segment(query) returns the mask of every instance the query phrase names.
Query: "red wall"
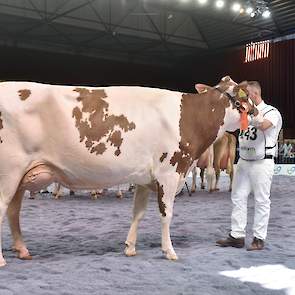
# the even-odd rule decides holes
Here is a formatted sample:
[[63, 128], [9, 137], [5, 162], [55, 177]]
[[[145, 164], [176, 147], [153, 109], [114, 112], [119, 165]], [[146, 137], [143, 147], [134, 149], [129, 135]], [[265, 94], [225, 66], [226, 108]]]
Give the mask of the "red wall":
[[[244, 49], [235, 50], [224, 54], [215, 55], [205, 59], [205, 61], [196, 61], [197, 70], [192, 69], [192, 77], [204, 77], [203, 80], [212, 84], [216, 84], [221, 77], [229, 74], [235, 81], [250, 80], [256, 80], [260, 82], [262, 87], [262, 95], [265, 101], [278, 108], [281, 112], [283, 117], [284, 133], [284, 138], [295, 138], [295, 117], [293, 112], [295, 111], [295, 40], [289, 40], [271, 44], [270, 54], [268, 59], [259, 60], [249, 63], [244, 63], [245, 55]], [[194, 78], [195, 81], [201, 79]]]

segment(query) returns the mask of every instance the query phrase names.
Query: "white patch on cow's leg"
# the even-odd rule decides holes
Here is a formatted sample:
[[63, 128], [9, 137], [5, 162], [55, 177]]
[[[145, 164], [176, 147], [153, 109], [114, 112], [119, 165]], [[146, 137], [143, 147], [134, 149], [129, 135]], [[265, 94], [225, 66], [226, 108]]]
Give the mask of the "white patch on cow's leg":
[[177, 175], [168, 176], [167, 179], [162, 180], [158, 180], [159, 182], [158, 198], [161, 217], [162, 239], [162, 250], [165, 254], [167, 259], [172, 260], [177, 260], [178, 258], [175, 252], [171, 241], [170, 232], [170, 224], [172, 219], [173, 213], [173, 208], [175, 196], [179, 179], [179, 175], [175, 174]]
[[197, 177], [196, 167], [194, 167], [192, 171], [192, 182], [191, 191], [193, 194], [196, 190], [196, 175]]
[[131, 225], [125, 244], [126, 244], [125, 253], [128, 256], [132, 256], [136, 255], [136, 251], [135, 247], [137, 238], [137, 229], [140, 221], [143, 217], [147, 206], [150, 190], [146, 187], [141, 186], [137, 185], [136, 188], [134, 195], [133, 208], [133, 217]]
[[19, 218], [22, 201], [23, 195], [24, 195], [24, 191], [20, 190], [18, 191], [17, 191], [14, 197], [11, 202], [10, 202], [7, 210], [7, 214], [13, 239], [13, 249], [18, 252], [18, 258], [27, 260], [31, 260], [32, 258], [23, 240], [21, 232]]

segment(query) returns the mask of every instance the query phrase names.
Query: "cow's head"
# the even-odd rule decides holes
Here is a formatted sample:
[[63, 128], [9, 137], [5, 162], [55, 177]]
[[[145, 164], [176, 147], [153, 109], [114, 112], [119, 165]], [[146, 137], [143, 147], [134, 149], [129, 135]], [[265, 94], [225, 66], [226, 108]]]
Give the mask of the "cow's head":
[[241, 112], [247, 111], [248, 114], [252, 114], [257, 115], [258, 112], [256, 108], [254, 103], [249, 96], [249, 91], [247, 90], [248, 84], [246, 80], [238, 84], [232, 80], [229, 76], [224, 76], [221, 80], [217, 85], [213, 87], [203, 84], [196, 84], [195, 87], [198, 93], [207, 93], [207, 91], [219, 91], [220, 95], [226, 95], [234, 108]]
[[[203, 84], [196, 84], [195, 87], [199, 94], [205, 93], [216, 96], [221, 97], [227, 97], [232, 107], [233, 112], [232, 113], [235, 117], [239, 118], [241, 122], [248, 117], [246, 115], [252, 115], [256, 116], [258, 114], [258, 110], [256, 108], [254, 103], [249, 96], [249, 92], [247, 89], [248, 85], [247, 81], [242, 82], [238, 84], [232, 80], [229, 76], [224, 76], [221, 80], [217, 85], [213, 87]], [[239, 117], [236, 116], [239, 115]]]

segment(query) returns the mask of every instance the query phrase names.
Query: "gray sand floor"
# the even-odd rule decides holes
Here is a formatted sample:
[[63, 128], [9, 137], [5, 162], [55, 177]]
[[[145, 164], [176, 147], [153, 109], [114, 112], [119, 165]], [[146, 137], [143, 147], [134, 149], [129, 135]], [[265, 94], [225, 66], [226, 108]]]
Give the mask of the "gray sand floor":
[[[258, 252], [248, 252], [244, 249], [222, 248], [215, 246], [216, 239], [224, 236], [229, 231], [231, 206], [230, 195], [227, 191], [227, 179], [222, 177], [221, 192], [210, 194], [204, 191], [199, 191], [190, 198], [186, 192], [176, 199], [173, 222], [171, 228], [172, 240], [179, 258], [177, 262], [167, 261], [162, 255], [160, 245], [160, 225], [158, 209], [155, 195], [151, 195], [147, 212], [140, 226], [137, 247], [137, 257], [124, 257], [124, 242], [130, 225], [132, 208], [132, 197], [130, 193], [125, 194], [125, 199], [117, 200], [113, 191], [94, 202], [86, 193], [73, 197], [67, 196], [58, 201], [53, 200], [50, 195], [43, 195], [35, 200], [25, 199], [22, 211], [22, 222], [23, 233], [29, 249], [34, 257], [33, 261], [19, 261], [11, 250], [11, 238], [6, 219], [4, 225], [3, 242], [4, 252], [8, 265], [0, 270], [0, 295], [23, 294], [138, 294], [198, 294], [202, 295], [219, 294], [292, 294], [292, 289], [287, 290], [283, 285], [274, 290], [269, 289], [260, 283], [242, 282], [238, 279], [220, 275], [221, 271], [238, 270], [242, 267], [282, 264], [291, 270], [295, 270], [295, 196], [294, 177], [275, 176], [272, 192], [272, 208], [268, 237], [265, 250]], [[249, 202], [249, 222], [247, 244], [251, 241], [251, 229], [253, 217], [253, 197]]]

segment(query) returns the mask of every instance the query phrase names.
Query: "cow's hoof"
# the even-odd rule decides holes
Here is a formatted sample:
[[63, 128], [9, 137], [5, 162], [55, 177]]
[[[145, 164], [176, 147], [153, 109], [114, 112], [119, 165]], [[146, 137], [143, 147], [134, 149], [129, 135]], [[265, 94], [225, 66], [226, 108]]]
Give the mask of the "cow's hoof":
[[137, 255], [136, 254], [136, 252], [134, 243], [131, 243], [126, 241], [125, 244], [126, 245], [124, 253], [125, 253], [125, 255], [129, 257]]
[[18, 253], [17, 258], [21, 259], [22, 260], [32, 260], [33, 258], [29, 253], [25, 255], [23, 255], [20, 253]]
[[176, 254], [174, 250], [166, 250], [168, 251], [163, 251], [165, 254], [167, 259], [170, 260], [174, 261], [178, 260], [178, 256]]
[[195, 187], [194, 189], [193, 187], [191, 190], [191, 193], [195, 193], [196, 191]]
[[29, 252], [27, 248], [19, 249], [14, 248], [16, 247], [11, 248], [13, 249], [13, 251], [17, 252], [17, 258], [21, 259], [22, 260], [32, 260], [32, 257]]
[[123, 194], [121, 193], [117, 193], [116, 197], [119, 199], [122, 199], [123, 198]]
[[6, 262], [4, 258], [1, 258], [0, 261], [0, 267], [4, 267], [6, 264]]
[[203, 186], [202, 184], [201, 189], [204, 190], [205, 188], [204, 184]]
[[19, 254], [18, 253], [18, 258], [22, 260], [31, 260], [34, 258], [30, 255], [22, 256]]
[[126, 256], [130, 257], [135, 256], [136, 256], [136, 252], [135, 247], [126, 246], [125, 251], [124, 251]]

